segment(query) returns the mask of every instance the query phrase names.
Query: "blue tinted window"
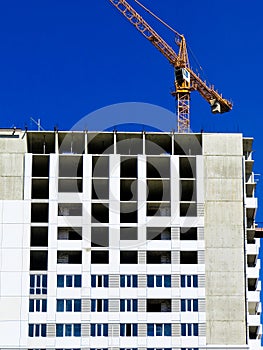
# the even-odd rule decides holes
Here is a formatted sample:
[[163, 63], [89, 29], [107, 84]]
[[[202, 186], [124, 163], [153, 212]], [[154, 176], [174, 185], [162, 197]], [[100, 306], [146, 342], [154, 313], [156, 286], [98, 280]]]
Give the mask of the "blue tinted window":
[[96, 333], [95, 330], [95, 324], [91, 324], [91, 336], [93, 336], [93, 337], [97, 335], [94, 333]]
[[66, 278], [66, 287], [72, 287], [72, 276], [71, 275], [67, 275]]
[[91, 287], [96, 287], [96, 276], [95, 275], [91, 275]]
[[198, 275], [194, 275], [193, 278], [193, 287], [198, 287]]
[[40, 336], [40, 325], [39, 324], [35, 324], [35, 336]]
[[27, 329], [29, 329], [28, 334], [29, 337], [33, 337], [33, 332], [34, 328], [33, 324], [29, 324], [29, 328]]
[[194, 324], [194, 334], [192, 335], [197, 336], [198, 336], [198, 324]]
[[81, 275], [75, 275], [74, 278], [74, 287], [81, 287], [81, 281], [82, 283], [81, 279]]
[[192, 324], [187, 324], [188, 332], [188, 336], [191, 336], [192, 334]]
[[41, 276], [39, 275], [35, 276], [37, 277], [37, 281], [36, 285], [37, 287], [41, 287]]
[[156, 324], [156, 336], [162, 336], [162, 324]]
[[91, 301], [91, 312], [95, 312], [96, 310], [96, 301], [97, 300], [93, 299]]
[[147, 336], [154, 336], [154, 324], [147, 324]]
[[198, 311], [198, 299], [194, 299], [193, 302], [193, 311]]
[[104, 312], [108, 312], [108, 299], [106, 299], [103, 301], [104, 305]]
[[77, 312], [81, 312], [81, 299], [75, 299], [74, 302], [74, 311]]
[[181, 299], [181, 311], [184, 312], [186, 311], [186, 300], [185, 299]]
[[41, 294], [41, 289], [40, 288], [36, 288], [36, 294]]
[[64, 287], [64, 275], [57, 275], [57, 287]]
[[97, 336], [101, 336], [101, 324], [97, 324]]
[[108, 275], [104, 275], [104, 287], [107, 288], [108, 288]]
[[187, 300], [187, 311], [191, 311], [191, 307], [192, 301], [191, 300]]
[[171, 324], [164, 324], [164, 336], [171, 336]]
[[74, 336], [76, 337], [80, 337], [81, 335], [81, 325], [79, 324], [74, 324]]
[[125, 287], [125, 277], [126, 276], [122, 275], [120, 277], [120, 285], [121, 287]]
[[164, 287], [171, 287], [171, 276], [169, 275], [164, 275]]
[[120, 311], [123, 312], [125, 311], [125, 301], [126, 300], [122, 299], [120, 301]]
[[147, 286], [150, 287], [154, 287], [154, 276], [152, 275], [147, 275]]
[[42, 288], [42, 294], [45, 294], [46, 296], [47, 292], [47, 288]]
[[125, 324], [120, 324], [120, 336], [125, 336]]
[[38, 312], [40, 312], [40, 300], [36, 300], [35, 303], [35, 310]]
[[57, 312], [63, 312], [64, 310], [64, 300], [60, 299], [57, 299]]
[[33, 288], [34, 288], [35, 284], [35, 275], [30, 275], [30, 287]]
[[103, 336], [107, 337], [108, 335], [108, 324], [104, 324], [103, 327]]
[[30, 294], [34, 294], [34, 288], [30, 288]]
[[133, 324], [133, 336], [137, 336], [138, 332], [138, 328], [137, 324]]
[[47, 275], [42, 275], [42, 287], [45, 287], [46, 289], [47, 285]]
[[29, 301], [29, 312], [34, 312], [34, 301], [35, 300], [31, 299]]
[[127, 305], [127, 311], [131, 311], [131, 300], [129, 299], [126, 301]]
[[71, 336], [72, 334], [72, 325], [70, 324], [66, 324], [65, 327], [65, 336]]
[[134, 299], [133, 302], [133, 311], [136, 312], [137, 312], [138, 307], [138, 303], [137, 299]]
[[182, 336], [186, 336], [186, 324], [181, 324], [181, 334]]
[[157, 275], [156, 278], [156, 286], [158, 287], [162, 287], [162, 276], [161, 275]]
[[136, 288], [137, 288], [137, 283], [138, 285], [137, 279], [138, 281], [137, 275], [134, 275], [132, 276], [133, 280], [133, 287]]
[[131, 276], [129, 275], [126, 276], [127, 280], [127, 287], [131, 287]]
[[191, 287], [191, 282], [192, 276], [189, 276], [188, 274], [187, 279], [187, 287]]
[[181, 275], [181, 287], [185, 287], [186, 286], [185, 283], [185, 278], [186, 276], [185, 275]]
[[72, 310], [72, 300], [66, 300], [66, 310], [67, 312], [71, 312]]
[[46, 337], [46, 324], [42, 324], [41, 329], [41, 335], [42, 337]]
[[42, 312], [47, 312], [47, 300], [46, 299], [42, 299]]

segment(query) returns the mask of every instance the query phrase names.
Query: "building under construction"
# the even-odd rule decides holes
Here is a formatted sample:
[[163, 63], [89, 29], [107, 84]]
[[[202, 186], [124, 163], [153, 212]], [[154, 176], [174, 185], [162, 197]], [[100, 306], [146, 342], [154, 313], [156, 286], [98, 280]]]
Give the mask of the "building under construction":
[[183, 350], [190, 349], [237, 350], [260, 349], [261, 328], [260, 319], [259, 242], [255, 221], [257, 201], [254, 195], [255, 187], [252, 153], [252, 139], [238, 134], [189, 134], [138, 132], [30, 132], [3, 128], [0, 133], [0, 220], [1, 226], [0, 349], [148, 349]]

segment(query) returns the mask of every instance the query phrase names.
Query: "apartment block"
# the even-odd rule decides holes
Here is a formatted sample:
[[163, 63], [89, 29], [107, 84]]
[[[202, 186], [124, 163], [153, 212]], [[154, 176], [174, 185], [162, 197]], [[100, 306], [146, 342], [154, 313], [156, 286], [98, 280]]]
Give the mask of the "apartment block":
[[260, 349], [262, 330], [260, 323], [261, 306], [260, 299], [261, 285], [259, 279], [260, 261], [258, 257], [261, 233], [255, 222], [257, 205], [252, 154], [253, 139], [239, 134], [189, 134], [146, 132], [30, 131], [2, 129], [0, 133], [0, 342], [0, 349], [135, 350], [253, 350]]

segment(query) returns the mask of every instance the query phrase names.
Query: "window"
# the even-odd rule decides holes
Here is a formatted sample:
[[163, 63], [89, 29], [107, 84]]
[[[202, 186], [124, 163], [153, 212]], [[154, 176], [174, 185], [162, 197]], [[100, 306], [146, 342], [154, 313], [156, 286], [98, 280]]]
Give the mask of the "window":
[[198, 275], [181, 275], [181, 287], [185, 288], [186, 287], [192, 287], [197, 288], [198, 286]]
[[46, 337], [46, 324], [29, 324], [28, 332], [28, 336], [31, 337]]
[[38, 250], [36, 251], [30, 251], [30, 270], [33, 271], [47, 270], [48, 264], [48, 252], [44, 250], [43, 251]]
[[171, 262], [171, 251], [147, 251], [147, 264], [170, 264]]
[[57, 312], [81, 312], [81, 299], [57, 299], [57, 309], [56, 307]]
[[82, 216], [82, 204], [80, 203], [62, 203], [58, 204], [58, 216]]
[[168, 288], [171, 287], [171, 275], [147, 275], [147, 287], [164, 287]]
[[192, 324], [181, 324], [181, 336], [198, 336], [198, 324], [196, 323]]
[[109, 280], [108, 275], [91, 275], [91, 287], [101, 287], [108, 288], [109, 284]]
[[109, 251], [102, 251], [98, 250], [100, 251], [91, 251], [91, 264], [109, 264]]
[[198, 299], [181, 299], [181, 311], [183, 312], [188, 311], [192, 311], [197, 312], [198, 310]]
[[57, 263], [60, 264], [81, 264], [82, 262], [82, 251], [57, 251]]
[[200, 350], [197, 348], [183, 348], [180, 350]]
[[138, 252], [136, 251], [120, 251], [120, 264], [137, 264], [138, 262]]
[[30, 275], [30, 294], [35, 294], [39, 295], [43, 294], [47, 294], [47, 275]]
[[82, 276], [80, 275], [57, 275], [57, 287], [60, 288], [69, 287], [80, 288], [82, 284]]
[[120, 230], [120, 240], [137, 240], [138, 238], [138, 236], [137, 227], [121, 227]]
[[91, 227], [91, 246], [94, 247], [108, 247], [109, 245], [109, 228], [107, 227]]
[[99, 336], [103, 336], [107, 337], [108, 335], [108, 324], [91, 324], [91, 336], [94, 337]]
[[94, 312], [108, 312], [108, 299], [91, 299], [91, 311]]
[[120, 336], [124, 336], [122, 337], [129, 336], [137, 336], [138, 332], [138, 325], [136, 324], [120, 324]]
[[47, 300], [45, 299], [30, 299], [29, 302], [29, 312], [47, 312]]
[[56, 324], [56, 337], [62, 337], [66, 336], [66, 337], [70, 336], [79, 337], [81, 336], [81, 324]]
[[120, 311], [123, 312], [127, 312], [125, 311], [131, 312], [129, 311], [136, 312], [138, 311], [138, 303], [137, 299], [120, 299]]
[[197, 264], [198, 262], [198, 255], [197, 251], [180, 251], [180, 264]]
[[171, 336], [171, 324], [147, 324], [147, 336]]
[[130, 287], [137, 288], [138, 284], [138, 276], [136, 275], [121, 275], [120, 278], [120, 287]]

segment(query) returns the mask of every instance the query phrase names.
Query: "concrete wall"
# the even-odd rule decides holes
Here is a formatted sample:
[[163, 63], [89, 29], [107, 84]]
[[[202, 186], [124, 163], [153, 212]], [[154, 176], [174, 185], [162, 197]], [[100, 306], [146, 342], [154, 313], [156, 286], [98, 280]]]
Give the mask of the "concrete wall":
[[244, 263], [244, 242], [243, 209], [242, 147], [242, 134], [203, 134], [204, 176], [205, 214], [205, 238], [206, 250], [205, 254], [206, 274], [206, 295], [207, 345], [246, 345], [245, 294]]
[[14, 132], [11, 128], [7, 130], [0, 130], [0, 176], [1, 180], [0, 185], [0, 200], [23, 200], [23, 189], [24, 155], [26, 151], [26, 137], [24, 137], [24, 132], [18, 130]]

